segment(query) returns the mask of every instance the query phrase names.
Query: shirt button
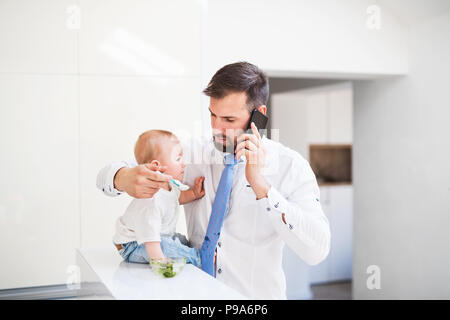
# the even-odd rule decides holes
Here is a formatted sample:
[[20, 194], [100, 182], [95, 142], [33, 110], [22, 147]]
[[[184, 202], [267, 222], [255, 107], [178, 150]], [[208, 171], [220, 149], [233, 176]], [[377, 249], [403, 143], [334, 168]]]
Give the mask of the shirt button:
[[219, 274], [222, 273], [222, 269], [220, 267], [217, 271]]
[[218, 247], [221, 247], [221, 242], [218, 242]]
[[289, 229], [292, 230], [293, 228], [293, 227], [290, 223], [289, 225]]
[[270, 207], [267, 207], [266, 210], [269, 211], [271, 210]]

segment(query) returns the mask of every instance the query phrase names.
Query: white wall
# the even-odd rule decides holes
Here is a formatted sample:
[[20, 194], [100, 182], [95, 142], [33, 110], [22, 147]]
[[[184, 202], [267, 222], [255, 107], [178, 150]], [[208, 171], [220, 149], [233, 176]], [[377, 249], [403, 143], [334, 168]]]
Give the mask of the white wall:
[[[410, 54], [410, 72], [408, 76], [390, 80], [359, 82], [355, 83], [354, 154], [355, 215], [354, 220], [354, 281], [353, 286], [354, 298], [361, 299], [381, 298], [386, 299], [433, 299], [450, 298], [450, 232], [450, 89], [450, 44], [448, 40], [450, 32], [450, 13], [417, 23], [411, 27], [409, 48]], [[369, 275], [365, 272], [369, 265], [377, 265], [380, 269], [381, 289], [369, 290], [365, 284]]]
[[[122, 213], [129, 200], [128, 195], [113, 199], [104, 196], [95, 187], [97, 171], [109, 161], [127, 159], [133, 157], [133, 145], [139, 133], [150, 128], [183, 129], [190, 131], [201, 122], [200, 47], [201, 3], [197, 1], [81, 0], [77, 1], [53, 0], [41, 1], [5, 0], [0, 2], [0, 140], [2, 159], [0, 169], [0, 247], [3, 255], [0, 266], [0, 289], [65, 283], [68, 276], [67, 267], [75, 263], [75, 247], [111, 245], [115, 218]], [[75, 3], [81, 10], [80, 29], [73, 29], [73, 11], [66, 11]]]
[[371, 0], [281, 0], [277, 1], [267, 0], [226, 0], [210, 0], [209, 4], [208, 27], [208, 70], [211, 74], [220, 67], [228, 63], [243, 60], [249, 61], [268, 71], [271, 76], [281, 76], [306, 77], [311, 76], [324, 78], [339, 74], [351, 77], [366, 75], [373, 76], [384, 74], [406, 74], [408, 67], [406, 44], [407, 36], [407, 28], [386, 9], [382, 6], [381, 17], [381, 29], [375, 31], [367, 28], [366, 23], [369, 16], [365, 10], [375, 2]]

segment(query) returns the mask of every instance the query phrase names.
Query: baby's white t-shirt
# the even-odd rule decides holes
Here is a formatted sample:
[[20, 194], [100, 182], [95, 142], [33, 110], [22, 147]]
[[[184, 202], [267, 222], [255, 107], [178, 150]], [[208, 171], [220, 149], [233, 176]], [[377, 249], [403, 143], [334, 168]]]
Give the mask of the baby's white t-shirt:
[[171, 185], [171, 191], [166, 190], [161, 188], [151, 199], [133, 199], [127, 208], [125, 214], [118, 218], [116, 224], [116, 232], [113, 238], [114, 244], [121, 244], [135, 241], [139, 244], [146, 242], [161, 241], [160, 235], [171, 236], [175, 233], [180, 208], [179, 203], [180, 190]]

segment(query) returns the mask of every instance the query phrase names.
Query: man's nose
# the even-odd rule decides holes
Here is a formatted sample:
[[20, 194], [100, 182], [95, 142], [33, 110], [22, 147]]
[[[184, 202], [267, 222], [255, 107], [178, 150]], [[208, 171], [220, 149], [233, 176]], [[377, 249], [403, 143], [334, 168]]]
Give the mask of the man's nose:
[[214, 126], [213, 125], [212, 130], [213, 135], [221, 135], [225, 136], [226, 134], [226, 129], [223, 127], [218, 126]]
[[227, 128], [227, 125], [230, 125], [225, 120], [218, 118], [213, 118], [212, 123], [212, 127], [216, 132], [217, 133], [221, 133], [225, 135], [225, 132]]

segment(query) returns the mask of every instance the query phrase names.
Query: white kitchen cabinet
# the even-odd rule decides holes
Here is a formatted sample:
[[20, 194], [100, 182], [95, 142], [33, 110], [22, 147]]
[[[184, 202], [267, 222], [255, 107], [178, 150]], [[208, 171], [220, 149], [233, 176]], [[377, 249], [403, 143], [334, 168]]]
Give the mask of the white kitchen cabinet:
[[329, 279], [332, 281], [351, 279], [352, 275], [352, 249], [353, 227], [353, 186], [349, 185], [342, 185], [338, 186], [323, 187], [329, 189], [331, 207], [327, 208], [330, 210], [327, 214], [330, 220], [330, 226], [332, 237], [329, 259], [330, 267]]
[[[279, 129], [279, 142], [297, 151], [305, 158], [309, 160], [309, 145], [314, 144], [352, 144], [353, 128], [353, 116], [352, 85], [349, 81], [326, 86], [310, 88], [276, 94], [271, 95], [271, 129]], [[329, 221], [331, 232], [331, 246], [329, 256], [316, 266], [308, 266], [309, 283], [320, 283], [352, 279], [352, 246], [353, 228], [352, 224], [353, 206], [353, 188], [351, 184], [344, 184], [334, 185], [330, 184], [320, 186], [320, 199], [323, 210]], [[304, 267], [301, 261], [297, 261], [292, 255], [285, 255], [285, 265], [291, 267], [285, 269], [287, 279], [292, 278], [296, 275], [288, 274], [294, 264], [302, 271]]]
[[271, 100], [271, 130], [279, 130], [279, 140], [285, 145], [297, 151], [305, 158], [309, 160], [309, 144], [352, 144], [353, 128], [353, 116], [352, 85], [349, 81], [328, 86], [291, 91], [272, 95]]
[[[274, 107], [270, 115], [271, 123], [271, 135], [272, 139], [278, 138], [281, 143], [295, 150], [307, 159], [308, 155], [308, 136], [309, 138], [308, 127], [307, 100], [305, 96], [288, 94], [276, 94], [272, 96], [272, 105], [278, 107]], [[278, 133], [274, 133], [277, 129]]]
[[328, 107], [327, 111], [329, 115], [329, 130], [327, 139], [330, 144], [351, 144], [353, 135], [353, 126], [352, 124], [353, 120], [352, 95], [351, 84], [338, 87], [332, 90], [328, 93]]
[[[328, 138], [328, 121], [328, 97], [326, 93], [318, 92], [314, 94], [312, 93], [306, 94], [306, 115], [307, 135], [306, 139], [307, 141], [307, 145], [312, 144], [323, 144], [327, 142]], [[309, 158], [308, 154], [306, 158]]]
[[78, 162], [79, 155], [78, 144], [78, 135], [77, 80], [75, 76], [21, 75], [8, 74], [0, 76], [0, 143], [3, 155], [0, 168], [0, 249], [3, 254], [0, 265], [0, 289], [60, 284], [66, 281], [68, 268], [75, 263], [74, 249], [79, 243], [79, 205], [78, 182], [79, 173]]
[[352, 278], [352, 249], [353, 227], [352, 221], [353, 211], [353, 185], [339, 185], [337, 186], [324, 186], [320, 187], [322, 208], [329, 221], [331, 233], [331, 243], [330, 252], [327, 258], [322, 262], [316, 266], [311, 266], [309, 271], [310, 277], [310, 283], [319, 283], [335, 281], [347, 280]]
[[[193, 1], [104, 1], [38, 1], [4, 0], [0, 2], [0, 38], [2, 42], [0, 53], [0, 141], [3, 156], [0, 172], [0, 246], [3, 256], [0, 266], [0, 290], [27, 287], [65, 284], [76, 263], [74, 250], [78, 247], [110, 246], [115, 220], [124, 211], [130, 200], [126, 194], [116, 198], [105, 197], [95, 186], [98, 170], [111, 161], [133, 158], [133, 147], [139, 133], [152, 128], [167, 129], [177, 133], [191, 134], [201, 121], [201, 75], [200, 64], [201, 36], [200, 27], [203, 3]], [[74, 28], [71, 21], [76, 20], [77, 9], [81, 14], [80, 26]], [[183, 214], [178, 225], [181, 233], [186, 231]]]

